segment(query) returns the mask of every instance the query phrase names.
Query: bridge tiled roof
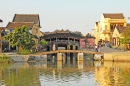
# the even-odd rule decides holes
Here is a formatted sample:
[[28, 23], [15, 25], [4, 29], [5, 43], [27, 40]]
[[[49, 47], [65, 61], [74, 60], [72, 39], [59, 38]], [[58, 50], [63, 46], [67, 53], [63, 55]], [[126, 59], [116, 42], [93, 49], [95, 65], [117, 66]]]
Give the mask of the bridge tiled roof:
[[73, 31], [66, 30], [60, 29], [62, 30], [56, 30], [52, 32], [44, 32], [45, 35], [51, 34], [62, 33], [60, 34], [65, 33], [72, 33], [76, 34], [80, 34], [82, 33], [77, 31], [71, 32]]
[[65, 30], [61, 29], [63, 30], [56, 30], [53, 32], [58, 33], [70, 33], [70, 31], [69, 30]]

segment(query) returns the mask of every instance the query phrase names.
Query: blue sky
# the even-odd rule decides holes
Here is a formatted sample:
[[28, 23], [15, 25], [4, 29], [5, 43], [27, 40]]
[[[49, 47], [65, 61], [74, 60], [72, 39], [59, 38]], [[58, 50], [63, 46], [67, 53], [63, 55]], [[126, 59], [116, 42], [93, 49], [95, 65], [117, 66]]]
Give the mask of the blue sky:
[[[129, 8], [130, 4], [130, 0], [1, 0], [0, 3], [0, 19], [4, 20], [3, 21], [3, 24], [0, 24], [2, 26], [6, 26], [10, 20], [10, 22], [11, 22], [14, 16], [14, 14], [39, 14], [40, 18], [41, 26], [42, 26], [41, 31], [53, 31], [57, 29], [64, 29], [64, 30], [68, 29], [72, 31], [79, 31], [83, 33], [84, 34], [91, 32], [94, 27], [95, 22], [100, 20], [102, 12], [103, 13], [123, 13], [126, 18], [130, 17], [130, 12]], [[129, 22], [130, 20], [126, 20]]]

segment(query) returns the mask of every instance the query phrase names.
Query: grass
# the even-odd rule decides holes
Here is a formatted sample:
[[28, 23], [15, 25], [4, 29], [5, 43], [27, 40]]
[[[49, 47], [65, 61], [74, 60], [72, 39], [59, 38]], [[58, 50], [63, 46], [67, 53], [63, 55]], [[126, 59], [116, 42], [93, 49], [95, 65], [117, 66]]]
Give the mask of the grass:
[[21, 51], [20, 51], [16, 54], [25, 55], [32, 54], [34, 53], [29, 50], [23, 50]]
[[1, 56], [0, 57], [0, 62], [13, 62], [12, 59], [4, 54]]

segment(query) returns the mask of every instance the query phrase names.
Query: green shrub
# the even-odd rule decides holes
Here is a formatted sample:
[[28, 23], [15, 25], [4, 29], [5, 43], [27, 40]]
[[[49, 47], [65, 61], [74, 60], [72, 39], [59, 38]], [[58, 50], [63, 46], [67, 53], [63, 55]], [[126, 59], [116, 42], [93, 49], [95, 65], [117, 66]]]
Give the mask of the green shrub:
[[12, 62], [12, 59], [4, 54], [1, 56], [0, 57], [0, 62]]
[[23, 50], [21, 51], [20, 51], [16, 54], [25, 55], [31, 54], [34, 53], [29, 50]]

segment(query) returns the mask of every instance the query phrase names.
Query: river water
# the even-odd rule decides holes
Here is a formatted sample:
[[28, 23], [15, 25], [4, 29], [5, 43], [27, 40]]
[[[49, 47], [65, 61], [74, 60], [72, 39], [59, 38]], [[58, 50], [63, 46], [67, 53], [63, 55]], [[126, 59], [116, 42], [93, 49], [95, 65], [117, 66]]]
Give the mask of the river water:
[[98, 61], [87, 60], [83, 61], [76, 61], [64, 62], [60, 61], [56, 62], [57, 61], [39, 62], [19, 62], [11, 64], [5, 63], [1, 63], [0, 66], [0, 86], [130, 86], [130, 63], [126, 62], [104, 62]]

